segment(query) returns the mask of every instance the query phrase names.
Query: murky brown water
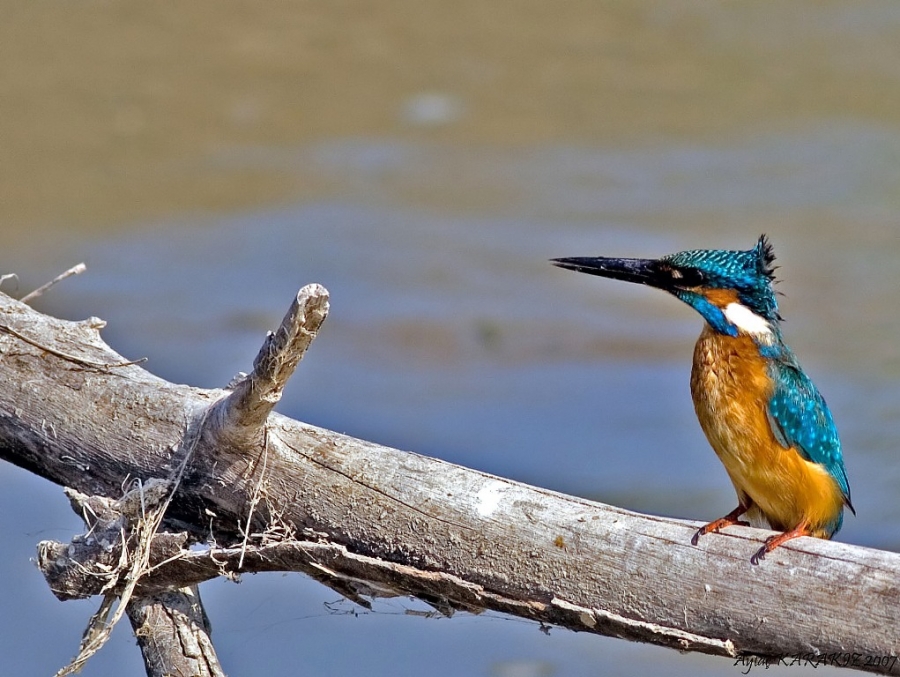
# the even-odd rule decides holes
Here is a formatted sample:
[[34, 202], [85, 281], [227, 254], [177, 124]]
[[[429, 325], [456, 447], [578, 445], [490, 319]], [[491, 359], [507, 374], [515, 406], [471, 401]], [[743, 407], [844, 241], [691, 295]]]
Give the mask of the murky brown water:
[[[647, 511], [701, 519], [731, 508], [731, 489], [696, 426], [687, 391], [688, 360], [700, 319], [664, 295], [555, 270], [545, 262], [551, 256], [600, 254], [650, 256], [693, 247], [749, 248], [761, 231], [771, 234], [780, 257], [786, 336], [828, 398], [841, 428], [858, 517], [847, 519], [841, 540], [898, 549], [900, 317], [894, 310], [900, 282], [900, 5], [890, 2], [623, 3], [399, 2], [245, 6], [231, 2], [151, 5], [7, 3], [0, 30], [0, 273], [18, 272], [20, 293], [82, 259], [90, 272], [53, 291], [39, 306], [66, 317], [103, 316], [107, 341], [128, 356], [149, 355], [151, 371], [174, 380], [215, 387], [249, 364], [265, 330], [275, 324], [298, 286], [317, 280], [332, 290], [332, 315], [281, 406], [285, 413], [349, 433], [547, 486]], [[212, 583], [206, 596], [230, 674], [254, 674], [260, 650], [274, 657], [269, 674], [294, 674], [301, 660], [323, 674], [431, 672], [441, 674], [722, 674], [724, 662], [558, 631], [547, 639], [531, 625], [491, 617], [428, 621], [404, 615], [405, 601], [360, 618], [321, 606], [332, 597], [304, 579], [259, 576], [240, 587]], [[91, 606], [53, 602], [27, 560], [40, 538], [67, 538], [78, 526], [57, 489], [1, 466], [3, 531], [10, 539], [4, 578], [23, 581], [3, 603], [17, 618], [0, 633], [0, 651], [11, 674], [52, 674], [72, 653]], [[125, 632], [82, 674], [142, 674], [132, 642]]]
[[[341, 181], [299, 168], [222, 167], [212, 160], [220, 153], [253, 146], [296, 146], [327, 139], [358, 137], [517, 147], [546, 143], [648, 146], [665, 139], [691, 143], [761, 131], [801, 129], [822, 119], [850, 119], [859, 124], [895, 127], [900, 119], [900, 23], [895, 2], [767, 2], [710, 4], [690, 1], [597, 3], [581, 0], [554, 5], [543, 2], [432, 2], [389, 0], [375, 4], [362, 2], [298, 3], [250, 6], [237, 2], [111, 4], [106, 2], [56, 3], [6, 2], [0, 27], [0, 205], [0, 224], [7, 240], [15, 234], [29, 240], [35, 228], [108, 232], [174, 213], [225, 210], [331, 194], [344, 188]], [[414, 198], [442, 204], [458, 194], [453, 182], [419, 189]], [[480, 188], [491, 202], [492, 186]]]

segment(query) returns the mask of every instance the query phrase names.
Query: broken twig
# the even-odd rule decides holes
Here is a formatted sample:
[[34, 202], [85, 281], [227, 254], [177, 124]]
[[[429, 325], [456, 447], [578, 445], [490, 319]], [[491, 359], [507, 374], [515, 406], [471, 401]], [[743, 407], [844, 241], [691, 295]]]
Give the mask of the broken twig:
[[86, 266], [83, 262], [74, 266], [40, 287], [34, 290], [20, 299], [20, 302], [27, 303], [33, 299], [38, 297], [50, 288], [61, 281], [71, 276], [79, 274], [86, 270]]

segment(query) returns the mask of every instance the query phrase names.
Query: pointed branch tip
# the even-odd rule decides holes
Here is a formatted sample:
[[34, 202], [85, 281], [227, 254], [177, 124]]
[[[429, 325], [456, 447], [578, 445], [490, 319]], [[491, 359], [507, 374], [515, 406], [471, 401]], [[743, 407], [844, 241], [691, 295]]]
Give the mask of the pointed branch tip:
[[280, 399], [284, 387], [316, 336], [329, 311], [329, 293], [322, 285], [313, 283], [300, 289], [276, 331], [269, 333], [254, 361], [252, 372], [235, 385], [230, 395], [219, 403], [221, 415], [216, 417], [220, 435], [250, 438], [261, 430], [269, 414]]

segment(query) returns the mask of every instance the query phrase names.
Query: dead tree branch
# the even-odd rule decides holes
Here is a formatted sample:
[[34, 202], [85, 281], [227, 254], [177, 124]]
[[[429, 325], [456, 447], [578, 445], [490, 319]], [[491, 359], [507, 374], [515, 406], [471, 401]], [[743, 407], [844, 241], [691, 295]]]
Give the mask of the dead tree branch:
[[[218, 576], [253, 571], [305, 571], [354, 598], [395, 594], [412, 594], [445, 611], [493, 609], [569, 628], [726, 656], [857, 655], [865, 658], [852, 666], [874, 672], [900, 673], [895, 657], [900, 646], [895, 620], [900, 614], [900, 555], [814, 539], [798, 539], [772, 553], [761, 567], [750, 566], [748, 558], [766, 532], [743, 527], [707, 537], [698, 548], [689, 544], [696, 523], [643, 515], [530, 486], [320, 429], [270, 412], [272, 402], [297, 362], [291, 357], [266, 357], [305, 349], [328, 305], [324, 289], [309, 287], [304, 321], [287, 320], [262, 350], [253, 376], [243, 380], [232, 391], [198, 389], [162, 381], [136, 365], [97, 368], [126, 362], [100, 340], [97, 319], [75, 324], [48, 317], [0, 294], [0, 323], [35, 341], [27, 343], [8, 331], [0, 334], [0, 457], [85, 495], [83, 503], [120, 498], [125, 478], [172, 482], [184, 460], [185, 441], [196, 441], [159, 530], [150, 540], [146, 567], [134, 589], [135, 598], [146, 599]], [[93, 533], [67, 544], [41, 543], [40, 565], [60, 598], [97, 594], [108, 582], [103, 567], [114, 567], [127, 535]], [[211, 538], [216, 545], [189, 551], [186, 545]], [[122, 579], [109, 590], [124, 590]]]
[[143, 655], [148, 677], [168, 677], [172, 675], [190, 675], [194, 677], [225, 677], [210, 639], [210, 625], [202, 606], [197, 587], [171, 590], [134, 599], [128, 606], [127, 612]]

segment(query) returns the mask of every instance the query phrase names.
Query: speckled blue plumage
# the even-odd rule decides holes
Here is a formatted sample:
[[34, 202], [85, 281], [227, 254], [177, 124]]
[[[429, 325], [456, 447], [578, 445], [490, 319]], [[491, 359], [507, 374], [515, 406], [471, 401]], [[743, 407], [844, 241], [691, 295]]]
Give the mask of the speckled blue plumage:
[[[773, 431], [784, 447], [794, 447], [808, 460], [824, 466], [839, 485], [848, 506], [852, 509], [849, 485], [844, 466], [840, 441], [832, 415], [824, 399], [812, 382], [800, 367], [792, 351], [784, 345], [781, 356], [770, 360], [770, 376], [774, 385], [773, 395], [768, 405], [768, 413]], [[842, 512], [835, 526], [834, 533], [840, 528], [842, 521]]]

